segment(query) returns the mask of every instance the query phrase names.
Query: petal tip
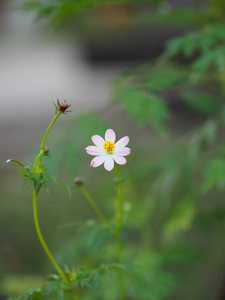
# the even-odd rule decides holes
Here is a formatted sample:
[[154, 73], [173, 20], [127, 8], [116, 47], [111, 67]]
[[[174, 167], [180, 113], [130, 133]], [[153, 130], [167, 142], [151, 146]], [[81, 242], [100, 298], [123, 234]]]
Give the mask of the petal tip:
[[90, 167], [91, 167], [95, 168], [96, 166], [95, 162], [91, 162]]
[[113, 168], [111, 169], [105, 167], [105, 170], [109, 172], [112, 171]]

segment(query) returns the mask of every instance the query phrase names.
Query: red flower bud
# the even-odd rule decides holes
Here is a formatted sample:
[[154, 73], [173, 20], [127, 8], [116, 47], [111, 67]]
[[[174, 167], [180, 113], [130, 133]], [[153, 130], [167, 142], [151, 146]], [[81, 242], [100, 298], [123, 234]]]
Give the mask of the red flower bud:
[[83, 184], [83, 181], [78, 177], [77, 176], [74, 180], [75, 184], [78, 185], [78, 186]]
[[63, 112], [68, 108], [68, 104], [65, 102], [61, 102], [59, 106], [59, 110], [62, 112]]

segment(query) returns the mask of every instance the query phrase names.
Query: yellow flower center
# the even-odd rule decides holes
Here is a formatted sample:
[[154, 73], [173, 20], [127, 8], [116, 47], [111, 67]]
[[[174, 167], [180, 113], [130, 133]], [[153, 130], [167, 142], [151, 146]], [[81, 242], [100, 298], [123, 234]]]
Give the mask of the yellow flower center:
[[115, 146], [113, 142], [109, 141], [105, 141], [103, 145], [103, 146], [107, 153], [112, 153], [115, 148]]

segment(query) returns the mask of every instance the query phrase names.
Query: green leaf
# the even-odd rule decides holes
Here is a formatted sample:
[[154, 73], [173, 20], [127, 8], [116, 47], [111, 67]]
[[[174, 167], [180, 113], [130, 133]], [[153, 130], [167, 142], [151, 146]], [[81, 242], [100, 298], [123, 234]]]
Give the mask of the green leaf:
[[48, 291], [53, 292], [51, 291], [56, 291], [58, 290], [60, 285], [59, 280], [61, 279], [56, 278], [56, 281], [52, 280], [47, 283], [42, 289], [44, 291]]
[[219, 109], [220, 107], [216, 100], [207, 94], [197, 91], [193, 92], [191, 91], [187, 91], [189, 92], [185, 92], [182, 96], [182, 100], [189, 106], [199, 112], [207, 114], [211, 114], [216, 113]]
[[10, 298], [10, 300], [30, 300], [28, 299], [42, 300], [42, 295], [40, 289], [30, 289], [29, 291], [18, 297]]
[[198, 31], [196, 32], [187, 34], [181, 37], [175, 38], [168, 41], [167, 47], [163, 56], [166, 58], [172, 57], [181, 53], [182, 53], [187, 57], [189, 58], [193, 56], [197, 53], [197, 51], [201, 53], [208, 53], [214, 45], [216, 41], [216, 39], [211, 35], [204, 32]]
[[3, 164], [3, 165], [8, 163], [12, 163], [12, 165], [24, 168], [26, 168], [23, 163], [20, 162], [16, 160], [12, 159], [10, 159], [6, 160]]
[[35, 299], [38, 300], [42, 300], [42, 294], [39, 292], [35, 291], [32, 296], [34, 300]]
[[59, 183], [63, 185], [67, 190], [69, 194], [70, 197], [71, 195], [71, 191], [69, 186], [61, 180], [57, 178], [54, 176], [46, 176], [46, 179], [50, 179], [51, 180], [55, 183]]
[[95, 289], [99, 280], [101, 280], [101, 276], [98, 270], [92, 269], [88, 269], [82, 268], [77, 271], [77, 277], [75, 283], [78, 288], [79, 284], [81, 287], [86, 287], [93, 290], [94, 289]]
[[61, 288], [59, 289], [58, 290], [58, 298], [59, 300], [63, 300], [64, 296], [63, 290]]
[[144, 93], [140, 90], [136, 88], [131, 88], [124, 91], [121, 95], [120, 100], [123, 107], [138, 123], [143, 125], [149, 122], [161, 133], [165, 133], [166, 131], [164, 124], [165, 119], [169, 116], [169, 111], [163, 99], [158, 96], [154, 94], [150, 94]]
[[173, 211], [166, 224], [164, 228], [164, 234], [166, 238], [169, 237], [173, 236], [180, 232], [185, 231], [189, 228], [192, 222], [192, 221], [196, 214], [196, 207], [195, 205], [190, 197], [186, 196], [178, 202]]
[[82, 287], [86, 287], [92, 290], [96, 288], [99, 280], [100, 281], [102, 279], [101, 274], [102, 271], [110, 271], [110, 270], [115, 268], [124, 269], [122, 265], [116, 264], [111, 264], [107, 265], [101, 265], [99, 268], [95, 269], [90, 269], [80, 268], [76, 271], [76, 275], [75, 286], [77, 287], [81, 286]]
[[60, 2], [55, 1], [55, 5], [53, 1], [40, 2], [38, 1], [29, 1], [27, 2], [26, 2], [21, 5], [21, 9], [28, 11], [36, 11], [36, 20], [42, 19], [43, 17], [48, 16], [52, 13], [56, 6]]
[[94, 227], [90, 231], [89, 235], [87, 239], [87, 242], [88, 246], [92, 247], [96, 250], [97, 249], [102, 245], [105, 240], [109, 235], [109, 232], [107, 228], [101, 224], [96, 223]]
[[217, 47], [216, 48], [209, 51], [202, 55], [197, 59], [195, 61], [193, 64], [193, 66], [194, 70], [200, 72], [204, 72], [211, 67], [215, 67], [220, 70], [223, 70], [225, 66], [225, 59], [224, 55], [225, 51], [225, 46], [223, 45]]
[[225, 159], [217, 157], [208, 162], [204, 170], [204, 172], [205, 180], [202, 186], [203, 192], [207, 192], [208, 191], [212, 188], [214, 187], [220, 190], [223, 190], [225, 187]]
[[146, 82], [146, 84], [151, 91], [154, 92], [161, 91], [161, 90], [169, 88], [182, 81], [183, 74], [180, 68], [168, 66], [164, 66], [164, 67], [158, 69], [149, 76]]

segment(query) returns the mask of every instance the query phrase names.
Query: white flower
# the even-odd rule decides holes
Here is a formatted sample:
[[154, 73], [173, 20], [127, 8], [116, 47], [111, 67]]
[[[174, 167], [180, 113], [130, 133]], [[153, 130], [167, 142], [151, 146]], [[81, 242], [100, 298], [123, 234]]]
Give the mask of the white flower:
[[116, 136], [115, 132], [111, 129], [107, 129], [105, 133], [105, 141], [101, 136], [97, 135], [92, 136], [92, 140], [95, 145], [96, 146], [89, 146], [85, 148], [86, 152], [90, 155], [92, 155], [96, 156], [91, 162], [91, 167], [97, 167], [103, 164], [104, 162], [104, 166], [107, 171], [111, 171], [113, 169], [114, 165], [114, 161], [118, 164], [123, 165], [127, 162], [125, 158], [123, 157], [129, 155], [131, 151], [130, 148], [126, 147], [129, 142], [129, 137], [125, 136], [115, 143], [116, 137]]

